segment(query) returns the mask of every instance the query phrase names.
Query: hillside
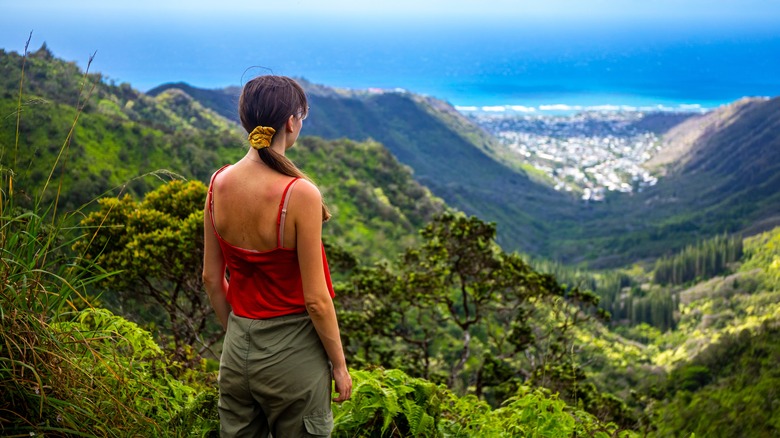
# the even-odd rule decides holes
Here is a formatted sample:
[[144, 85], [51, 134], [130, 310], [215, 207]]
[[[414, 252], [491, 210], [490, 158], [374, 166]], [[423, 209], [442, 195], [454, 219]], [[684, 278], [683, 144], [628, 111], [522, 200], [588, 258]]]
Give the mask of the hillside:
[[715, 113], [719, 118], [715, 125], [697, 139], [677, 168], [673, 168], [664, 185], [684, 187], [691, 185], [696, 181], [707, 178], [712, 182], [709, 188], [696, 196], [693, 208], [711, 211], [735, 212], [734, 218], [724, 221], [727, 227], [750, 234], [770, 229], [780, 223], [780, 148], [780, 98], [741, 100]]
[[[2, 166], [15, 170], [15, 186], [26, 194], [22, 197], [28, 204], [40, 198], [45, 202], [53, 197], [62, 178], [60, 205], [67, 209], [75, 209], [109, 191], [122, 191], [138, 195], [146, 192], [168, 173], [206, 181], [221, 159], [240, 157], [241, 151], [234, 146], [242, 140], [235, 125], [201, 105], [186, 94], [173, 91], [153, 98], [131, 88], [129, 84], [107, 85], [99, 74], [85, 74], [76, 65], [55, 58], [45, 46], [29, 55], [26, 61], [20, 109], [18, 109], [22, 56], [0, 50], [0, 140]], [[50, 174], [55, 182], [55, 190], [39, 193]], [[67, 136], [78, 114], [78, 121], [71, 137]], [[16, 123], [19, 110], [19, 138], [17, 144]]]
[[[540, 254], [548, 253], [549, 224], [565, 217], [575, 217], [574, 211], [577, 207], [573, 199], [533, 180], [524, 172], [502, 164], [491, 156], [494, 140], [444, 101], [400, 91], [374, 92], [335, 89], [302, 81], [309, 97], [311, 110], [304, 126], [304, 133], [330, 139], [347, 138], [361, 141], [371, 139], [383, 144], [399, 161], [412, 169], [414, 178], [451, 206], [470, 214], [498, 223], [498, 240], [505, 249]], [[167, 84], [150, 91], [151, 96], [176, 87], [199, 95], [206, 93], [208, 102], [220, 102], [213, 109], [223, 108], [230, 102], [236, 100], [234, 88], [222, 90], [199, 90], [179, 84]], [[224, 110], [223, 115], [229, 116], [230, 112]]]
[[[401, 91], [363, 91], [336, 89], [303, 81], [311, 100], [311, 114], [305, 125], [305, 133], [328, 138], [372, 139], [381, 143], [401, 162], [412, 169], [414, 178], [451, 206], [498, 224], [498, 243], [508, 251], [514, 250], [571, 264], [583, 263], [595, 268], [620, 266], [664, 255], [704, 239], [725, 233], [755, 234], [780, 223], [780, 160], [778, 156], [780, 137], [780, 99], [744, 99], [701, 116], [657, 117], [643, 120], [641, 128], [663, 135], [664, 148], [649, 164], [663, 177], [657, 185], [637, 194], [610, 194], [604, 203], [583, 204], [541, 182], [516, 164], [502, 164], [505, 159], [494, 148], [494, 141], [445, 102]], [[228, 118], [239, 89], [202, 90], [183, 84], [168, 84], [151, 91], [152, 95], [177, 88], [199, 96]]]
[[594, 207], [580, 223], [582, 228], [575, 226], [562, 226], [552, 252], [567, 260], [591, 259], [591, 266], [606, 266], [655, 257], [672, 252], [694, 242], [724, 233], [749, 235], [769, 229], [780, 223], [780, 132], [780, 98], [768, 99], [745, 99], [700, 117], [690, 119], [669, 131], [665, 138], [666, 145], [653, 164], [664, 167], [666, 176], [660, 179], [658, 184], [632, 196], [611, 196], [603, 206]]
[[[246, 151], [244, 135], [234, 123], [206, 107], [188, 93], [175, 88], [152, 96], [134, 90], [129, 84], [114, 85], [106, 83], [99, 74], [85, 75], [75, 64], [56, 59], [45, 46], [28, 56], [25, 64], [18, 147], [16, 141], [16, 119], [22, 56], [0, 50], [0, 163], [4, 171], [14, 169], [13, 183], [20, 205], [29, 206], [40, 198], [46, 203], [59, 193], [59, 207], [68, 210], [77, 209], [101, 196], [125, 193], [141, 196], [167, 179], [183, 177], [207, 182], [213, 171], [225, 163], [237, 161]], [[444, 210], [444, 203], [415, 181], [411, 172], [376, 142], [330, 141], [309, 137], [300, 140], [290, 156], [319, 183], [327, 201], [338, 218], [324, 228], [326, 239], [367, 260], [377, 260], [394, 255], [419, 238], [416, 232], [436, 213]], [[66, 142], [67, 135], [78, 113], [78, 120], [72, 138]], [[41, 192], [50, 174], [52, 180], [43, 196]]]
[[346, 139], [327, 141], [317, 137], [308, 136], [299, 139], [295, 147], [290, 150], [289, 155], [301, 168], [314, 177], [331, 209], [334, 218], [323, 226], [323, 235], [327, 241], [337, 244], [364, 262], [392, 258], [419, 239], [418, 232], [434, 215], [445, 210], [446, 205], [413, 179], [410, 170], [402, 165], [381, 145], [372, 141], [358, 142]]

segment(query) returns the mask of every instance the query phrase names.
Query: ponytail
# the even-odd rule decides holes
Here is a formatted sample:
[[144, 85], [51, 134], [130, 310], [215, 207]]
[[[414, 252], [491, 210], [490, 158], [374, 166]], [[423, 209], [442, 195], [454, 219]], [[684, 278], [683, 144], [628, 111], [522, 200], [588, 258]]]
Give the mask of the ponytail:
[[[286, 157], [273, 151], [269, 146], [272, 134], [282, 128], [291, 115], [305, 118], [308, 113], [308, 102], [304, 90], [295, 80], [285, 76], [266, 75], [256, 77], [245, 84], [239, 99], [239, 115], [242, 125], [250, 135], [250, 143], [256, 140], [262, 143], [258, 149], [258, 154], [262, 161], [272, 169], [287, 176], [305, 179], [313, 184], [315, 183], [300, 170]], [[325, 222], [332, 216], [323, 200], [322, 209], [322, 218]], [[259, 127], [263, 127], [259, 131], [256, 139], [252, 136]]]

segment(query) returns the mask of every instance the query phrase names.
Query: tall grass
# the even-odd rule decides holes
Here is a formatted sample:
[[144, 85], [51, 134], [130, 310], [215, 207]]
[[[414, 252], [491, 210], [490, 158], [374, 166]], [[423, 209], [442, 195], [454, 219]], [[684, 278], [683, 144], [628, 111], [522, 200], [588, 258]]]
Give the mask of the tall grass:
[[[79, 118], [99, 79], [90, 79], [88, 73], [92, 57], [84, 73], [75, 116], [40, 194], [26, 209], [17, 204], [14, 191], [15, 170], [19, 167], [20, 133], [24, 84], [24, 63], [28, 57], [29, 38], [24, 53], [17, 108], [16, 138], [12, 157], [0, 152], [2, 183], [0, 191], [0, 280], [0, 436], [33, 436], [37, 434], [53, 436], [183, 436], [196, 429], [204, 433], [216, 428], [213, 421], [214, 393], [206, 391], [196, 398], [196, 389], [173, 378], [168, 368], [171, 364], [148, 332], [106, 310], [94, 308], [88, 295], [90, 286], [112, 274], [72, 253], [73, 242], [89, 234], [79, 229], [74, 218], [80, 211], [62, 213], [57, 210], [71, 140]], [[48, 189], [54, 191], [53, 201], [44, 206], [41, 201]]]

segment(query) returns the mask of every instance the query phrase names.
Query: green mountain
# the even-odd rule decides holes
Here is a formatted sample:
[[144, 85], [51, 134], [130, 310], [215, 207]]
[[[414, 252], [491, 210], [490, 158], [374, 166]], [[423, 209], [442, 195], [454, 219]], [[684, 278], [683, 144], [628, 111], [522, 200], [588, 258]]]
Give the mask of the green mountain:
[[[574, 200], [546, 185], [537, 183], [525, 170], [509, 167], [493, 157], [495, 140], [443, 101], [406, 92], [369, 92], [335, 89], [302, 81], [309, 97], [311, 110], [304, 127], [304, 133], [329, 139], [346, 138], [357, 140], [371, 139], [381, 143], [402, 163], [410, 167], [416, 180], [449, 205], [472, 215], [498, 224], [498, 242], [507, 249], [540, 254], [549, 254], [550, 224], [563, 218], [574, 218], [577, 207]], [[203, 102], [214, 102], [213, 109], [222, 111], [223, 116], [235, 118], [235, 111], [224, 110], [236, 101], [237, 89], [201, 90], [183, 84], [166, 84], [149, 91], [150, 96], [178, 88], [197, 95], [209, 95]]]
[[[311, 100], [311, 114], [306, 124], [306, 132], [326, 138], [373, 139], [383, 144], [403, 163], [412, 168], [415, 179], [452, 206], [498, 224], [498, 241], [505, 248], [572, 263], [586, 263], [593, 267], [617, 266], [660, 256], [707, 238], [726, 233], [753, 233], [770, 228], [780, 221], [774, 212], [780, 211], [780, 175], [777, 156], [780, 136], [778, 99], [746, 99], [698, 117], [688, 115], [648, 117], [641, 127], [663, 134], [664, 148], [650, 164], [666, 176], [654, 187], [634, 195], [612, 194], [605, 203], [585, 205], [553, 190], [531, 173], [501, 156], [494, 140], [444, 102], [406, 92], [374, 92], [336, 89], [303, 81]], [[151, 95], [177, 88], [196, 96], [226, 117], [234, 117], [238, 89], [202, 90], [183, 84], [167, 84], [150, 91]]]
[[[241, 152], [235, 146], [242, 140], [234, 124], [202, 106], [186, 94], [174, 91], [153, 98], [131, 88], [129, 84], [107, 85], [99, 74], [85, 74], [74, 64], [55, 59], [45, 46], [23, 59], [19, 54], [0, 51], [0, 145], [0, 162], [4, 171], [13, 173], [15, 185], [25, 196], [28, 203], [39, 199], [45, 203], [61, 192], [60, 205], [67, 209], [75, 209], [109, 191], [122, 191], [142, 195], [159, 181], [150, 174], [167, 179], [166, 172], [206, 181], [223, 157], [239, 157]], [[48, 190], [42, 194], [45, 182], [50, 178]], [[67, 135], [75, 124], [72, 135]]]
[[[673, 187], [695, 187], [695, 183], [708, 182], [699, 193], [694, 196], [678, 191], [677, 195], [681, 200], [690, 199], [694, 210], [701, 210], [714, 216], [721, 216], [722, 227], [727, 230], [736, 230], [750, 235], [780, 225], [780, 216], [778, 206], [780, 202], [780, 99], [753, 98], [741, 100], [695, 120], [690, 120], [678, 126], [669, 136], [674, 139], [659, 157], [664, 157], [667, 150], [675, 150], [679, 154], [666, 168], [668, 176], [653, 195], [658, 197], [659, 202], [664, 202], [663, 196], [671, 191]], [[679, 132], [688, 132], [689, 142], [671, 137]]]
[[[69, 210], [76, 209], [102, 196], [128, 193], [140, 196], [167, 179], [178, 177], [191, 178], [207, 183], [212, 173], [223, 164], [236, 161], [245, 153], [247, 145], [240, 128], [184, 91], [173, 88], [152, 96], [134, 90], [129, 84], [107, 84], [99, 74], [84, 74], [75, 64], [56, 59], [45, 46], [24, 59], [17, 53], [0, 51], [0, 160], [4, 178], [12, 178], [17, 196], [29, 205], [40, 199], [45, 203], [59, 195], [59, 207]], [[418, 238], [417, 231], [436, 213], [444, 210], [444, 203], [415, 181], [409, 169], [401, 164], [379, 144], [369, 141], [360, 143], [347, 140], [330, 141], [309, 137], [300, 140], [290, 156], [318, 182], [336, 217], [324, 230], [327, 241], [342, 246], [358, 257], [376, 260], [395, 255]], [[77, 118], [73, 134], [68, 139], [68, 133]], [[22, 96], [19, 100], [19, 87], [22, 76]], [[17, 114], [20, 118], [17, 141]]]

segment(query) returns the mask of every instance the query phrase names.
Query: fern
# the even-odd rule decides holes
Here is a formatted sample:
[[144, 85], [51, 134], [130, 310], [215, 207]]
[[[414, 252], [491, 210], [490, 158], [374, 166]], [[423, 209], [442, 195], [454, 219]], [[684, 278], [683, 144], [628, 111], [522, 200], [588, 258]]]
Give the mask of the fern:
[[334, 437], [383, 437], [414, 436], [427, 437], [438, 436], [436, 430], [436, 419], [440, 410], [438, 392], [444, 390], [422, 379], [411, 378], [400, 370], [375, 369], [371, 370], [353, 371], [354, 389], [352, 399], [340, 405], [334, 406], [334, 420], [335, 424]]

